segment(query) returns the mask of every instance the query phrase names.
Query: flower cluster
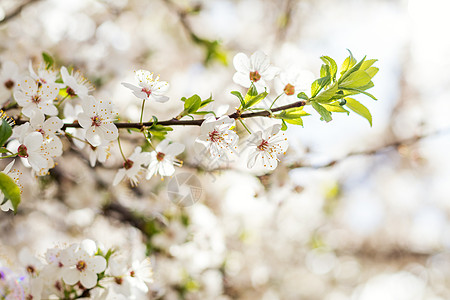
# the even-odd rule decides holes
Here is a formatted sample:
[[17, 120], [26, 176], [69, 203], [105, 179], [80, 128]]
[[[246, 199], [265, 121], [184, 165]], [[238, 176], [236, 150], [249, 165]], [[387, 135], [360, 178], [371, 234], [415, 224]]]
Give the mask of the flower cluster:
[[148, 291], [148, 284], [153, 282], [153, 275], [152, 266], [149, 258], [131, 261], [120, 256], [118, 252], [111, 249], [107, 249], [91, 240], [84, 240], [80, 243], [74, 244], [64, 247], [57, 247], [48, 249], [44, 256], [34, 256], [28, 248], [23, 248], [18, 255], [18, 263], [14, 267], [13, 271], [9, 265], [0, 263], [0, 294], [7, 299], [76, 299], [91, 296], [96, 299], [141, 299]]

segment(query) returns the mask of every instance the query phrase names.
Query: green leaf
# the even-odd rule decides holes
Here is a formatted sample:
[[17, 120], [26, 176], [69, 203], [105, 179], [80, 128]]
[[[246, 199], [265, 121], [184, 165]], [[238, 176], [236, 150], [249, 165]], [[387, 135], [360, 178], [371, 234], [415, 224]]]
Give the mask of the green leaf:
[[363, 70], [359, 70], [352, 73], [344, 80], [343, 80], [339, 86], [341, 88], [358, 88], [367, 84], [371, 81], [371, 76], [364, 71]]
[[356, 60], [353, 56], [353, 55], [351, 51], [347, 49], [348, 53], [349, 51], [350, 56], [346, 58], [341, 66], [341, 70], [340, 74], [342, 75], [355, 65], [357, 61]]
[[215, 115], [214, 111], [199, 111], [195, 112], [192, 114], [197, 115], [202, 115], [211, 114]]
[[195, 94], [184, 101], [184, 111], [188, 114], [195, 112], [200, 108], [201, 102], [202, 102], [200, 97], [196, 94]]
[[313, 82], [311, 88], [311, 92], [312, 98], [316, 96], [323, 88], [331, 83], [331, 76], [325, 76], [327, 77], [322, 77], [318, 79]]
[[299, 118], [295, 119], [286, 119], [282, 121], [286, 121], [284, 122], [295, 125], [298, 125], [303, 126], [303, 122], [302, 118]]
[[371, 127], [372, 125], [372, 117], [370, 112], [366, 107], [356, 100], [352, 98], [345, 98], [346, 102], [347, 100], [346, 106], [353, 111], [361, 116], [365, 118], [369, 121]]
[[326, 122], [328, 122], [332, 120], [331, 113], [324, 108], [323, 106], [316, 102], [311, 102], [312, 106], [321, 116]]
[[173, 130], [174, 129], [168, 126], [165, 126], [157, 124], [155, 124], [147, 130], [148, 138], [155, 138], [159, 140], [163, 140], [168, 132]]
[[349, 111], [344, 108], [338, 103], [332, 103], [328, 104], [322, 104], [322, 106], [326, 108], [329, 112], [343, 112], [349, 114]]
[[366, 70], [366, 73], [372, 78], [378, 73], [379, 69], [380, 68], [374, 67], [370, 67], [370, 68]]
[[300, 92], [297, 96], [299, 99], [308, 100], [309, 100], [309, 98], [304, 92]]
[[212, 94], [208, 99], [201, 101], [200, 108], [202, 108], [215, 100], [212, 99]]
[[372, 66], [376, 61], [379, 61], [376, 59], [368, 59], [370, 60], [365, 60], [362, 64], [360, 68], [360, 70], [366, 70]]
[[324, 102], [331, 101], [331, 99], [336, 93], [338, 89], [338, 85], [335, 83], [328, 89], [321, 92], [320, 94], [313, 98], [311, 99], [313, 100], [320, 103]]
[[0, 146], [3, 146], [12, 134], [12, 128], [3, 118], [2, 123], [0, 126]]
[[331, 57], [327, 56], [323, 56], [319, 58], [330, 67], [329, 68], [331, 75], [332, 78], [335, 79], [337, 71], [337, 65], [336, 63]]
[[303, 107], [294, 107], [296, 108], [292, 108], [281, 111], [280, 113], [275, 115], [275, 118], [287, 120], [290, 119], [296, 119], [305, 116], [309, 116], [310, 114], [303, 110]]
[[237, 97], [240, 101], [241, 105], [241, 107], [244, 107], [245, 105], [244, 98], [243, 98], [241, 93], [237, 91], [233, 91], [230, 93]]
[[0, 153], [9, 153], [9, 151], [5, 148], [0, 148]]
[[19, 188], [12, 178], [5, 174], [0, 172], [0, 189], [6, 198], [10, 200], [12, 204], [15, 214], [17, 210], [19, 204], [21, 200], [21, 193]]
[[268, 94], [266, 91], [255, 96], [251, 96], [248, 100], [246, 95], [246, 100], [244, 109], [245, 109], [249, 108], [257, 104], [267, 96]]
[[322, 65], [321, 68], [320, 73], [320, 77], [324, 77], [329, 76], [331, 77], [330, 67], [327, 65]]
[[286, 123], [283, 119], [282, 122], [282, 124], [281, 131], [286, 131], [288, 128]]
[[52, 56], [49, 54], [45, 52], [42, 52], [42, 57], [46, 65], [46, 69], [50, 69], [53, 65], [54, 64], [54, 60]]
[[344, 88], [342, 89], [346, 91], [350, 91], [350, 93], [347, 93], [346, 96], [351, 95], [355, 95], [361, 93], [372, 98], [373, 100], [377, 100], [377, 98], [371, 94], [365, 91], [360, 89], [350, 88]]

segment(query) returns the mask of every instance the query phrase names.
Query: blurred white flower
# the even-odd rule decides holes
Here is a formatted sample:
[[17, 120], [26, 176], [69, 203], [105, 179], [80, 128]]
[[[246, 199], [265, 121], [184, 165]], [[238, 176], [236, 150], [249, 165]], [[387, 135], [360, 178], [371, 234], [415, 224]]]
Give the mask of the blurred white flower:
[[57, 115], [58, 111], [52, 101], [56, 98], [59, 92], [58, 87], [49, 83], [43, 85], [39, 85], [35, 80], [28, 76], [26, 76], [20, 80], [14, 92], [14, 97], [18, 104], [18, 105], [22, 107], [22, 112], [25, 116], [30, 117], [34, 114], [43, 114], [52, 116]]
[[309, 89], [314, 79], [310, 72], [304, 71], [299, 70], [294, 68], [291, 68], [286, 71], [282, 71], [279, 75], [275, 80], [275, 88], [278, 95], [282, 94], [281, 95], [278, 103], [282, 102], [282, 99], [288, 100], [290, 102], [297, 101], [297, 94], [301, 92], [307, 92]]
[[104, 143], [98, 146], [92, 146], [88, 147], [89, 159], [89, 160], [91, 167], [95, 167], [96, 161], [100, 162], [101, 163], [105, 163], [108, 158], [109, 158], [111, 154], [110, 151], [112, 143], [113, 142], [104, 142]]
[[30, 60], [28, 69], [30, 73], [30, 75], [38, 84], [39, 85], [51, 84], [55, 86], [59, 89], [63, 87], [64, 85], [60, 83], [56, 83], [58, 72], [52, 69], [47, 69], [45, 65], [46, 64], [41, 63], [38, 68], [36, 73], [33, 68], [32, 62]]
[[135, 287], [143, 292], [148, 292], [148, 287], [146, 283], [153, 283], [153, 274], [151, 261], [148, 257], [141, 261], [136, 260], [132, 263], [132, 267], [129, 271], [130, 278], [129, 276], [128, 278], [132, 286]]
[[159, 102], [165, 102], [169, 100], [169, 98], [163, 94], [166, 93], [170, 85], [165, 81], [159, 81], [160, 76], [159, 75], [153, 80], [153, 73], [145, 70], [139, 70], [135, 72], [136, 78], [139, 82], [139, 87], [128, 83], [122, 83], [122, 85], [132, 90], [134, 95], [140, 99], [149, 100], [153, 100]]
[[144, 171], [142, 165], [147, 166], [150, 162], [150, 152], [141, 152], [141, 147], [136, 147], [134, 152], [123, 164], [124, 168], [119, 169], [113, 181], [113, 185], [117, 185], [126, 175], [130, 180], [133, 185], [137, 185], [140, 177]]
[[269, 89], [268, 88], [267, 82], [273, 79], [278, 73], [279, 69], [275, 67], [270, 65], [270, 61], [268, 56], [261, 51], [256, 51], [258, 52], [253, 53], [250, 58], [246, 54], [242, 53], [236, 54], [233, 60], [233, 64], [237, 72], [234, 74], [233, 79], [234, 82], [244, 87], [249, 88], [251, 85], [253, 83], [259, 93], [263, 92], [265, 88]]
[[4, 103], [12, 96], [13, 90], [17, 84], [20, 79], [19, 74], [19, 68], [14, 62], [10, 61], [4, 61], [0, 70], [0, 104]]
[[170, 144], [168, 138], [159, 143], [155, 150], [156, 151], [151, 152], [151, 159], [146, 177], [146, 179], [149, 179], [158, 172], [162, 176], [170, 176], [174, 174], [175, 170], [173, 165], [180, 166], [183, 164], [174, 157], [178, 155], [184, 151], [185, 147], [183, 144], [174, 142]]
[[263, 131], [259, 131], [251, 135], [248, 140], [248, 146], [251, 151], [248, 158], [248, 168], [252, 168], [256, 166], [261, 166], [270, 170], [272, 170], [276, 168], [279, 160], [277, 155], [284, 154], [288, 147], [288, 143], [286, 138], [283, 132], [280, 132], [281, 126], [282, 125], [276, 124]]
[[[82, 106], [78, 104], [74, 105], [70, 103], [66, 103], [64, 107], [64, 117], [63, 121], [66, 123], [72, 123], [76, 120], [78, 119], [78, 114], [82, 113], [84, 111], [83, 110]], [[75, 128], [69, 127], [65, 129], [65, 133], [66, 132], [70, 134], [74, 137], [72, 140], [74, 144], [77, 148], [82, 149], [84, 148], [86, 144], [85, 139], [86, 133], [86, 129], [82, 128]]]
[[117, 116], [112, 107], [113, 103], [95, 99], [92, 95], [83, 100], [82, 106], [84, 111], [78, 115], [78, 120], [80, 124], [86, 130], [86, 139], [94, 147], [98, 146], [105, 142], [111, 141], [117, 139], [118, 135], [118, 130], [113, 122]]
[[227, 116], [223, 116], [216, 120], [217, 119], [213, 116], [206, 119], [201, 126], [201, 134], [195, 141], [195, 149], [199, 154], [203, 154], [206, 149], [213, 158], [219, 158], [222, 156], [231, 156], [234, 152], [239, 139], [238, 135], [234, 131], [230, 129], [235, 126], [235, 120], [230, 118]]

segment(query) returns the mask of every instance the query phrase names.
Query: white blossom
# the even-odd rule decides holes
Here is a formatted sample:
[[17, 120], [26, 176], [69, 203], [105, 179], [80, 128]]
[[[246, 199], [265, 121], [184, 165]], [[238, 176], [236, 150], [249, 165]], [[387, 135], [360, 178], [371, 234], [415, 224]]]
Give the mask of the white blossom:
[[58, 111], [52, 101], [56, 98], [59, 92], [58, 87], [49, 83], [41, 85], [36, 82], [35, 80], [28, 76], [27, 76], [20, 80], [14, 92], [14, 97], [18, 104], [18, 105], [22, 107], [22, 112], [25, 116], [30, 117], [34, 114], [50, 115], [51, 116], [57, 115]]
[[118, 135], [118, 130], [113, 122], [117, 116], [113, 109], [111, 102], [100, 100], [96, 100], [92, 95], [83, 100], [82, 106], [83, 112], [78, 115], [78, 121], [83, 128], [86, 129], [86, 139], [94, 147], [98, 146], [105, 142], [111, 141], [117, 139]]
[[18, 66], [12, 61], [4, 61], [1, 66], [0, 73], [0, 105], [4, 104], [12, 95], [13, 91], [17, 84], [20, 79]]
[[244, 87], [249, 88], [251, 85], [253, 83], [259, 93], [263, 92], [265, 88], [269, 88], [268, 87], [266, 82], [271, 80], [276, 76], [279, 71], [279, 69], [270, 65], [270, 61], [268, 56], [261, 51], [256, 51], [258, 52], [253, 53], [250, 58], [244, 53], [240, 53], [236, 54], [233, 60], [233, 64], [237, 72], [234, 74], [233, 79], [234, 82]]
[[164, 95], [167, 91], [170, 85], [165, 81], [159, 81], [160, 76], [159, 75], [153, 78], [153, 73], [145, 70], [139, 70], [135, 72], [136, 78], [139, 82], [139, 87], [129, 83], [122, 83], [122, 85], [132, 90], [134, 95], [140, 99], [149, 100], [153, 100], [159, 102], [166, 102], [170, 98]]
[[181, 162], [176, 159], [175, 157], [184, 151], [185, 147], [183, 144], [174, 142], [170, 144], [168, 139], [165, 139], [157, 145], [155, 151], [151, 152], [151, 161], [148, 167], [148, 171], [145, 179], [149, 179], [158, 172], [162, 176], [170, 176], [174, 174], [175, 170], [173, 165], [181, 166]]
[[62, 278], [66, 284], [73, 285], [79, 282], [86, 288], [93, 288], [97, 283], [97, 274], [103, 272], [106, 267], [106, 261], [104, 257], [96, 255], [97, 247], [92, 240], [84, 240], [79, 247], [72, 247], [67, 249], [63, 254], [62, 261], [63, 265]]
[[89, 93], [93, 91], [94, 89], [93, 85], [78, 71], [75, 72], [72, 70], [70, 75], [66, 67], [62, 66], [60, 71], [62, 79], [66, 88], [66, 92], [68, 96], [73, 97], [77, 96], [81, 98], [87, 97]]
[[113, 185], [117, 185], [125, 176], [129, 178], [133, 186], [138, 184], [139, 179], [143, 173], [145, 168], [141, 165], [145, 166], [149, 164], [150, 160], [150, 152], [141, 152], [141, 147], [136, 147], [133, 154], [125, 161], [123, 165], [124, 167], [118, 170], [113, 182]]
[[45, 64], [41, 63], [38, 68], [36, 73], [33, 68], [33, 66], [31, 60], [29, 63], [28, 69], [30, 73], [30, 75], [38, 84], [39, 85], [51, 84], [55, 86], [59, 89], [63, 87], [64, 86], [60, 83], [56, 83], [58, 72], [54, 70], [51, 68], [46, 68]]
[[256, 166], [261, 166], [270, 170], [272, 170], [276, 168], [279, 160], [278, 157], [279, 154], [284, 154], [288, 147], [288, 143], [286, 138], [283, 132], [280, 133], [281, 125], [277, 124], [270, 127], [263, 131], [259, 131], [251, 135], [248, 140], [248, 146], [250, 150], [250, 153], [248, 157], [248, 168], [252, 168]]
[[235, 120], [230, 118], [227, 116], [223, 116], [217, 119], [213, 116], [206, 119], [201, 126], [201, 135], [196, 140], [195, 149], [199, 154], [204, 153], [205, 149], [210, 154], [212, 158], [217, 159], [223, 156], [231, 156], [237, 148], [236, 146], [238, 142], [239, 138], [238, 136], [231, 128], [235, 126]]

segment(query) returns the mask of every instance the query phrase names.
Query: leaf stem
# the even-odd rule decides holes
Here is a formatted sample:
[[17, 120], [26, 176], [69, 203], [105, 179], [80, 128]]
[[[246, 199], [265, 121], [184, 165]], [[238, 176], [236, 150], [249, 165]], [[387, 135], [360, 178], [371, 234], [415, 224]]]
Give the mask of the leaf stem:
[[275, 103], [284, 93], [282, 93], [276, 97], [270, 106], [269, 109], [273, 109], [272, 108]]
[[245, 124], [241, 118], [238, 118], [238, 119], [243, 126], [249, 134], [253, 134], [252, 133], [249, 129]]
[[120, 137], [117, 138], [120, 151], [121, 154], [125, 162], [127, 161], [127, 160], [123, 152], [120, 141]]

